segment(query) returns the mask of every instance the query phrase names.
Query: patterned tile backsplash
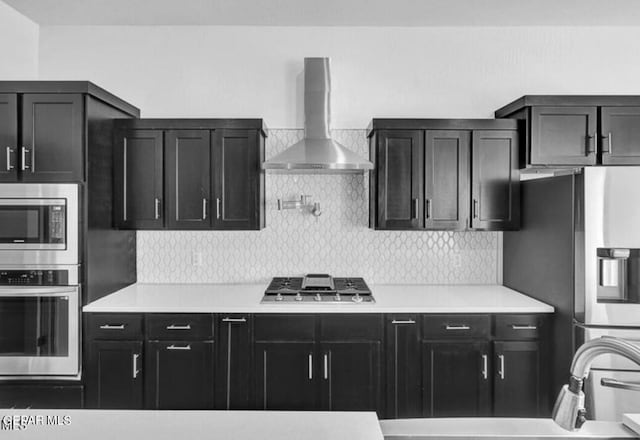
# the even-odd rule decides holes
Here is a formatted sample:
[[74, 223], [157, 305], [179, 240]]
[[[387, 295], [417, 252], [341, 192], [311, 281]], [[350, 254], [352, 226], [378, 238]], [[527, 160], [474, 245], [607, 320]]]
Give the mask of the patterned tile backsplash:
[[[141, 231], [137, 232], [137, 253], [138, 281], [150, 283], [228, 283], [265, 282], [276, 276], [294, 276], [313, 272], [327, 273], [337, 276], [362, 276], [370, 283], [435, 284], [488, 284], [501, 282], [501, 234], [496, 232], [374, 231], [368, 228], [368, 175], [298, 175], [266, 174], [266, 228], [261, 231]], [[266, 144], [267, 159], [302, 138], [303, 130], [271, 129]], [[365, 130], [333, 130], [335, 139], [361, 155], [368, 157], [368, 146]], [[307, 211], [277, 210], [277, 199], [298, 200], [301, 194], [312, 195], [312, 200], [320, 203], [322, 215], [316, 218]]]

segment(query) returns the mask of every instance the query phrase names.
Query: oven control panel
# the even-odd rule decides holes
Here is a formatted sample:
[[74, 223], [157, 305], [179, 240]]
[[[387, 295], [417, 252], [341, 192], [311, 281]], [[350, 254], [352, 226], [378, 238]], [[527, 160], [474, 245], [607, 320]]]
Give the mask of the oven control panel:
[[69, 270], [0, 270], [0, 285], [19, 285], [42, 286], [47, 286], [68, 285], [69, 279]]

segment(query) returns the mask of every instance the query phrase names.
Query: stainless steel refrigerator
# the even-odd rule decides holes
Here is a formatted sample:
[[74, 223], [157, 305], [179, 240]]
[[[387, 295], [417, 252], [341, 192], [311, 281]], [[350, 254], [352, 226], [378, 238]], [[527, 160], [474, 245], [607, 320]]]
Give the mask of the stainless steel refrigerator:
[[[568, 378], [571, 360], [576, 347], [585, 341], [604, 336], [618, 336], [640, 343], [640, 167], [587, 167], [575, 174], [522, 181], [521, 230], [504, 233], [503, 279], [506, 286], [553, 305], [556, 309], [551, 335], [551, 343], [549, 351], [551, 386], [549, 393], [554, 398]], [[597, 420], [620, 420], [623, 412], [640, 413], [640, 366], [620, 357], [605, 354], [595, 360], [585, 387], [589, 418]]]

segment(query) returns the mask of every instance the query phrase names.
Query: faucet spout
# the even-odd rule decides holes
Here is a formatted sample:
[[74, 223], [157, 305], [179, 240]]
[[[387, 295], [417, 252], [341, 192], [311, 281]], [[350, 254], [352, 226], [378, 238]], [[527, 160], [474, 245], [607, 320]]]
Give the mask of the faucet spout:
[[570, 371], [571, 375], [569, 385], [564, 385], [558, 396], [553, 409], [552, 418], [561, 427], [569, 431], [578, 430], [586, 420], [586, 411], [584, 405], [585, 396], [583, 390], [584, 379], [588, 376], [593, 360], [601, 354], [614, 354], [622, 356], [640, 365], [640, 346], [619, 338], [605, 336], [600, 338], [589, 341], [579, 347], [574, 356]]

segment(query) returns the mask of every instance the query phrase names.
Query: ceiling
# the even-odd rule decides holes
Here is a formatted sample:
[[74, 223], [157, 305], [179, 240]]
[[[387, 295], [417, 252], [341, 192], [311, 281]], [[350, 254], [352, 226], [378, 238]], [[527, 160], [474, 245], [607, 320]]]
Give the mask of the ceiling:
[[548, 25], [597, 26], [640, 26], [640, 1], [636, 0], [0, 0], [8, 4], [40, 25], [254, 25], [277, 26], [525, 26]]

